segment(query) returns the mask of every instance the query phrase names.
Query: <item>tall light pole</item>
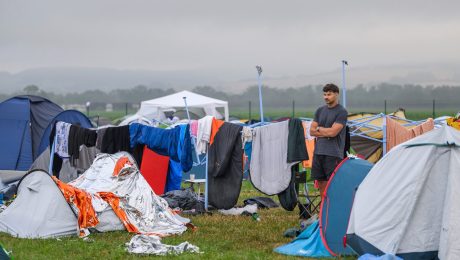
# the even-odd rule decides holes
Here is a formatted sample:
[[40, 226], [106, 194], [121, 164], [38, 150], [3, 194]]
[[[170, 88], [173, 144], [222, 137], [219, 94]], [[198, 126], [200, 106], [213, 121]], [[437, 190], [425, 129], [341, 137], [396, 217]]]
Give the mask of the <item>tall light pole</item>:
[[342, 60], [342, 83], [343, 95], [343, 100], [342, 104], [345, 109], [346, 107], [346, 90], [345, 73], [345, 66], [349, 64], [348, 63], [346, 60]]
[[261, 77], [262, 71], [262, 67], [258, 65], [256, 67], [258, 74], [258, 79], [259, 97], [260, 115], [260, 119], [261, 123], [264, 123], [263, 104], [262, 99], [263, 101], [262, 94], [262, 82]]

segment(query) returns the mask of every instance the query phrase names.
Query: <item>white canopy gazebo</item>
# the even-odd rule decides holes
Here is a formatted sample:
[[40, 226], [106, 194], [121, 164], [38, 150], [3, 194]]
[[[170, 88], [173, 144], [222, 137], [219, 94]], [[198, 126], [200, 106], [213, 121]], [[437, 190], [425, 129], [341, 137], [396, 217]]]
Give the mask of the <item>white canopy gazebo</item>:
[[225, 122], [229, 120], [228, 102], [208, 97], [201, 95], [188, 91], [182, 91], [180, 92], [159, 98], [158, 98], [141, 102], [141, 106], [137, 114], [148, 118], [160, 120], [165, 117], [163, 111], [173, 108], [185, 108], [184, 97], [186, 97], [187, 105], [190, 108], [202, 108], [206, 115], [214, 116], [218, 118], [223, 116], [215, 109], [218, 108], [224, 108], [224, 114]]

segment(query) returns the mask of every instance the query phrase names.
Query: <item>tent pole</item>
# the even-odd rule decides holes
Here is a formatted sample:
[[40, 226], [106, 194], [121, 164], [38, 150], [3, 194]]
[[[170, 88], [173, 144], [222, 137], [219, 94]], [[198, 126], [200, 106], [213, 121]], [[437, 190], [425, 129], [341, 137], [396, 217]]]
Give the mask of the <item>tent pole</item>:
[[188, 107], [185, 95], [183, 98], [184, 99], [185, 107], [187, 115], [189, 122], [190, 124], [191, 121]]
[[262, 84], [261, 79], [262, 67], [260, 66], [256, 66], [256, 68], [258, 72], [258, 84], [259, 96], [260, 114], [260, 119], [261, 123], [264, 123], [263, 103], [262, 92]]
[[57, 135], [55, 134], [53, 143], [51, 147], [50, 160], [49, 167], [48, 171], [49, 170], [48, 174], [51, 176], [53, 176], [53, 172], [52, 172], [54, 161], [55, 146], [57, 141]]
[[343, 82], [342, 86], [343, 90], [342, 89], [343, 93], [343, 107], [345, 108], [347, 107], [346, 100], [347, 100], [346, 97], [346, 93], [345, 70], [345, 65], [348, 65], [348, 62], [346, 60], [342, 60], [342, 84]]
[[207, 146], [206, 153], [206, 159], [205, 172], [206, 176], [205, 185], [205, 210], [208, 211], [208, 152], [209, 146]]
[[384, 156], [387, 152], [387, 134], [386, 117], [388, 116], [384, 115], [383, 114], [382, 127], [382, 132], [383, 136], [382, 143], [382, 156]]
[[[189, 123], [188, 121], [189, 126], [191, 123], [190, 115], [189, 112], [186, 98], [184, 95], [183, 100], [184, 98], [185, 107]], [[197, 162], [200, 162], [199, 154], [197, 149], [196, 140], [192, 142], [193, 148], [195, 149], [195, 153], [197, 158]], [[190, 130], [191, 132], [191, 129]]]

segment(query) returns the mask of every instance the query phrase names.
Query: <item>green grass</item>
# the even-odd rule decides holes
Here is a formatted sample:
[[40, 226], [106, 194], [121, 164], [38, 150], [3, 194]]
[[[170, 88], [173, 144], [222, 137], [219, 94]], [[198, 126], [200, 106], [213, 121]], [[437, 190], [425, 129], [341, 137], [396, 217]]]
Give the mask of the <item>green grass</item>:
[[[213, 259], [295, 259], [272, 252], [275, 247], [288, 243], [291, 239], [283, 237], [284, 231], [289, 228], [299, 226], [298, 209], [290, 212], [280, 209], [258, 210], [262, 221], [258, 222], [247, 216], [224, 216], [215, 212], [211, 215], [204, 215], [191, 217], [192, 222], [199, 228], [195, 232], [188, 230], [181, 235], [164, 238], [162, 243], [175, 245], [187, 241], [199, 247], [203, 254], [192, 254], [188, 253], [178, 256], [182, 259], [195, 259], [200, 258]], [[133, 259], [139, 257], [125, 252], [125, 243], [129, 242], [133, 234], [124, 231], [90, 234], [90, 243], [76, 237], [70, 237], [58, 239], [21, 239], [15, 238], [0, 232], [0, 242], [6, 250], [11, 251], [14, 259], [62, 259], [66, 258], [77, 259]], [[238, 204], [243, 206], [243, 200], [250, 197], [263, 195], [254, 189], [248, 181], [244, 181]], [[152, 256], [142, 256], [142, 259], [155, 258]], [[271, 197], [277, 201], [276, 196]]]
[[[428, 118], [433, 116], [432, 110], [420, 109], [406, 109], [406, 118], [414, 120], [420, 120]], [[282, 117], [292, 117], [292, 109], [274, 109], [272, 108], [264, 110], [264, 116], [274, 119]], [[97, 116], [107, 118], [113, 121], [122, 117], [125, 116], [125, 111], [118, 110], [110, 112], [100, 111], [90, 111], [90, 117]], [[295, 112], [295, 117], [303, 117], [312, 118], [314, 115], [315, 108], [307, 109], [302, 109], [298, 108]], [[249, 119], [249, 113], [247, 109], [234, 109], [230, 111], [230, 116], [232, 116], [244, 119]], [[460, 109], [460, 108], [454, 108], [450, 109], [440, 109], [435, 111], [435, 116], [450, 115], [454, 116]], [[383, 113], [383, 110], [373, 109], [349, 109], [349, 113], [366, 112], [379, 113]], [[259, 115], [258, 111], [253, 110], [251, 114], [251, 119], [259, 119]], [[128, 113], [133, 114], [137, 112], [133, 110], [129, 110]], [[395, 110], [388, 109], [387, 114], [392, 112]]]

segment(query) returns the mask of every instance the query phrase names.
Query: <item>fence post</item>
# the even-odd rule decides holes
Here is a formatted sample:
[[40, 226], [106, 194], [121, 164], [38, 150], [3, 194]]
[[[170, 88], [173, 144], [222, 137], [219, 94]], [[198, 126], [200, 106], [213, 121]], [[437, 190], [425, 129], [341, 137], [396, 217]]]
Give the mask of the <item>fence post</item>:
[[387, 101], [385, 98], [384, 103], [384, 113], [386, 116], [387, 112]]
[[292, 118], [295, 118], [295, 100], [293, 100], [292, 103]]
[[125, 103], [125, 115], [128, 115], [128, 103]]
[[251, 101], [248, 102], [249, 108], [249, 120], [250, 122], [252, 118], [251, 111]]
[[434, 120], [436, 118], [435, 107], [435, 99], [433, 99], [432, 102], [432, 114]]

